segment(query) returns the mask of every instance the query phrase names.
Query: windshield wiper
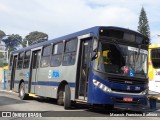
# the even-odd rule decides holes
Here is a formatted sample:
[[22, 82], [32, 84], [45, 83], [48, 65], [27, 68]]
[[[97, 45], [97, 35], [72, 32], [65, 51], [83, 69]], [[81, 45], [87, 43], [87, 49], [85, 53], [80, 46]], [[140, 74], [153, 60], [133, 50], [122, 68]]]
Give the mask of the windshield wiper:
[[138, 50], [137, 57], [135, 62], [137, 62], [140, 54], [141, 45], [138, 45]]
[[136, 55], [136, 51], [133, 58], [133, 63], [134, 61], [133, 66], [134, 70], [136, 70], [137, 64], [136, 64], [138, 60], [140, 55], [141, 45], [138, 45], [138, 50]]

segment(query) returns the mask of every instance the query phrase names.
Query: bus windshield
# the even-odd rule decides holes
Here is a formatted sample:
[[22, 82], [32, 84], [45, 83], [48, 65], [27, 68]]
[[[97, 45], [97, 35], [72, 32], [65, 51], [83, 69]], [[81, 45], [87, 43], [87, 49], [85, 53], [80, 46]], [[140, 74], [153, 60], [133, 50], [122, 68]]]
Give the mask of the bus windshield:
[[124, 76], [137, 77], [146, 77], [147, 73], [147, 50], [142, 49], [134, 47], [123, 45], [115, 44], [100, 42], [99, 45], [97, 58], [94, 61], [94, 65], [95, 69], [101, 72], [119, 74]]
[[151, 50], [151, 58], [152, 64], [155, 69], [159, 69], [160, 67], [160, 48], [155, 48]]

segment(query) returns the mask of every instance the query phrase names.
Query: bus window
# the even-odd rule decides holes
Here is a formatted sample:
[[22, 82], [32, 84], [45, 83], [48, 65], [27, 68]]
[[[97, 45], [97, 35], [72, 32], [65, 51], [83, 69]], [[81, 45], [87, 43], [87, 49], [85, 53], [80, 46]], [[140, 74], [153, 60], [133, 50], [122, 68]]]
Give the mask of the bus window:
[[50, 59], [51, 49], [51, 45], [47, 45], [49, 46], [45, 46], [43, 49], [43, 51], [41, 61], [41, 67], [48, 67], [49, 65]]
[[77, 39], [72, 39], [74, 40], [67, 41], [65, 45], [64, 55], [63, 58], [63, 65], [65, 66], [69, 65], [73, 65], [75, 63], [76, 57], [77, 43]]
[[151, 60], [154, 68], [160, 68], [160, 49], [152, 49], [151, 52]]
[[62, 59], [63, 45], [62, 41], [61, 43], [55, 44], [53, 47], [51, 61], [51, 66], [54, 67], [60, 66]]
[[25, 51], [24, 61], [23, 68], [25, 69], [29, 68], [30, 58], [30, 53], [32, 52], [28, 51], [26, 53]]
[[22, 69], [23, 62], [24, 52], [22, 53], [20, 53], [18, 57], [18, 60], [17, 69]]

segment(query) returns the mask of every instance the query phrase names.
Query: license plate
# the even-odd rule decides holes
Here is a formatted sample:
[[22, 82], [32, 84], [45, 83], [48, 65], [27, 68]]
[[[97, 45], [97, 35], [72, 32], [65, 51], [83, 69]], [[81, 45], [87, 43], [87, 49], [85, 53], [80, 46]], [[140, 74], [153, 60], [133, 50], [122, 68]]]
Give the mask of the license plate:
[[125, 97], [124, 96], [123, 101], [128, 102], [132, 102], [133, 100], [133, 98]]

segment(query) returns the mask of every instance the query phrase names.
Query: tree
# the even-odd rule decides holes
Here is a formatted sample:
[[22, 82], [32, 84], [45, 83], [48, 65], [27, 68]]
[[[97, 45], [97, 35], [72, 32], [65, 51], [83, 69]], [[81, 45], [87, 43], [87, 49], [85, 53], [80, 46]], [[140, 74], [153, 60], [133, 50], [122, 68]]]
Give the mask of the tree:
[[3, 65], [3, 63], [4, 59], [3, 61], [4, 57], [4, 56], [2, 52], [0, 52], [0, 67], [4, 66]]
[[145, 36], [149, 38], [149, 43], [151, 43], [150, 40], [150, 28], [148, 22], [147, 16], [145, 11], [143, 7], [142, 7], [139, 18], [139, 20], [138, 25], [139, 23], [138, 27], [138, 31]]
[[[2, 51], [4, 46], [1, 42], [2, 38], [6, 35], [1, 29], [0, 32], [0, 51], [2, 48]], [[2, 52], [0, 52], [0, 66], [1, 68], [4, 64], [4, 56]]]
[[0, 59], [0, 67], [4, 66], [3, 65], [3, 60]]
[[41, 42], [49, 40], [48, 39], [48, 35], [47, 34], [42, 32], [35, 31], [30, 33], [29, 32], [29, 36], [28, 34], [24, 39], [24, 44], [25, 44], [27, 40], [29, 45], [35, 44]]
[[6, 34], [1, 30], [0, 31], [0, 42], [1, 40]]
[[9, 49], [9, 51], [16, 50], [18, 46], [22, 43], [22, 37], [20, 35], [16, 34], [13, 34], [8, 37], [9, 38], [3, 39], [3, 42], [5, 42], [6, 49], [7, 47]]
[[0, 59], [3, 58], [4, 58], [4, 56], [2, 52], [0, 52]]

